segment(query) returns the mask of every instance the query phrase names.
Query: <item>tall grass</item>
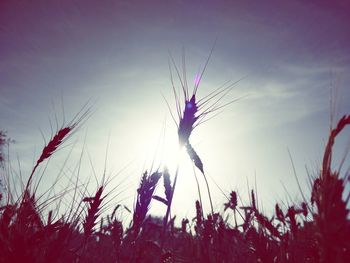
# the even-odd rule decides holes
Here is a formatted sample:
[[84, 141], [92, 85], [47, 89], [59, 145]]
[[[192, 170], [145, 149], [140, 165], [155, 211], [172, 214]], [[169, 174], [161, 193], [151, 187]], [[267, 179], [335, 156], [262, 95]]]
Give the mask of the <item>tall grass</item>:
[[[202, 70], [196, 75], [192, 91], [189, 90], [189, 86], [187, 81], [186, 70], [185, 53], [183, 49], [182, 64], [182, 75], [173, 58], [171, 57], [171, 64], [169, 61], [169, 66], [170, 76], [175, 103], [176, 115], [173, 112], [168, 102], [167, 103], [172, 117], [177, 128], [179, 152], [185, 147], [189, 157], [203, 176], [205, 181], [211, 209], [211, 213], [214, 214], [214, 211], [209, 184], [206, 177], [202, 160], [201, 159], [190, 142], [190, 138], [195, 128], [214, 117], [217, 112], [228, 105], [237, 100], [231, 101], [225, 104], [221, 103], [222, 99], [227, 95], [238, 82], [230, 83], [226, 83], [222, 86], [214, 90], [202, 98], [198, 100], [198, 89], [214, 49], [215, 44], [210, 52]], [[179, 163], [176, 169], [172, 190], [173, 189], [164, 219], [164, 228], [166, 227], [171, 208], [173, 197], [175, 191], [179, 170]], [[180, 88], [176, 88], [172, 71], [172, 66], [174, 67], [180, 84]]]
[[[349, 197], [344, 197], [345, 187], [349, 185], [349, 173], [342, 177], [339, 171], [332, 169], [333, 149], [336, 137], [350, 124], [350, 115], [344, 115], [330, 132], [323, 156], [322, 164], [312, 182], [311, 198], [300, 203], [292, 203], [287, 206], [275, 204], [275, 215], [266, 215], [259, 207], [256, 191], [252, 190], [248, 193], [250, 199], [249, 203], [241, 203], [237, 198], [241, 195], [236, 191], [232, 191], [223, 207], [223, 213], [205, 213], [202, 203], [198, 200], [193, 203], [193, 215], [186, 218], [180, 218], [181, 226], [177, 227], [175, 214], [168, 221], [177, 175], [177, 171], [173, 183], [170, 179], [171, 175], [168, 170], [143, 173], [136, 193], [135, 205], [132, 214], [132, 220], [128, 226], [119, 212], [124, 206], [120, 204], [112, 204], [113, 210], [103, 212], [106, 204], [106, 199], [111, 193], [107, 191], [105, 177], [92, 195], [87, 194], [86, 185], [80, 188], [77, 182], [73, 187], [74, 194], [72, 203], [79, 203], [77, 207], [72, 206], [63, 215], [52, 209], [46, 202], [58, 202], [67, 192], [60, 193], [40, 204], [36, 187], [32, 187], [37, 168], [49, 158], [51, 158], [87, 117], [87, 112], [83, 111], [75, 117], [73, 121], [59, 129], [44, 147], [30, 174], [18, 200], [14, 200], [0, 195], [5, 204], [0, 207], [0, 263], [17, 262], [114, 262], [122, 263], [175, 262], [215, 263], [248, 262], [350, 262], [350, 222], [348, 209]], [[191, 145], [189, 140], [192, 131], [199, 122], [201, 106], [195, 97], [201, 75], [195, 86], [193, 95], [188, 96], [187, 84], [182, 85], [186, 103], [193, 105], [182, 111], [178, 108], [181, 115], [178, 133], [179, 137], [179, 145], [187, 148], [189, 156], [197, 168], [205, 175], [202, 161]], [[158, 218], [150, 215], [150, 208], [153, 200], [163, 203], [167, 208], [166, 218]], [[226, 93], [230, 89], [216, 90], [206, 101]], [[156, 196], [155, 191], [163, 178], [164, 193]], [[212, 106], [203, 111], [209, 113], [216, 108]], [[182, 77], [181, 81], [186, 84], [186, 78]]]
[[[350, 258], [350, 229], [349, 214], [346, 208], [349, 200], [344, 200], [342, 196], [348, 177], [342, 178], [338, 172], [332, 169], [332, 150], [335, 139], [350, 122], [350, 116], [344, 116], [330, 133], [324, 154], [322, 166], [317, 177], [314, 178], [310, 201], [291, 204], [287, 207], [275, 206], [275, 216], [267, 216], [258, 208], [256, 192], [250, 191], [250, 204], [238, 205], [238, 192], [232, 190], [229, 200], [223, 205], [225, 214], [213, 213], [205, 214], [199, 201], [194, 202], [194, 216], [182, 219], [181, 227], [176, 227], [174, 215], [167, 226], [170, 230], [164, 234], [162, 220], [152, 216], [149, 212], [152, 200], [156, 200], [168, 206], [172, 191], [169, 171], [145, 173], [141, 177], [131, 223], [126, 229], [121, 220], [117, 215], [122, 206], [118, 205], [109, 213], [101, 213], [105, 196], [105, 185], [99, 186], [93, 196], [84, 197], [80, 200], [88, 205], [74, 212], [76, 216], [54, 216], [55, 211], [44, 211], [46, 206], [39, 205], [36, 196], [29, 188], [23, 188], [22, 199], [14, 203], [8, 202], [0, 208], [0, 262], [174, 262], [208, 262], [212, 263], [235, 262], [348, 262]], [[155, 195], [155, 189], [163, 177], [164, 196]], [[237, 220], [236, 213], [242, 216], [242, 220]]]
[[[336, 138], [343, 129], [348, 125], [350, 125], [350, 115], [344, 115], [339, 121], [334, 129], [331, 129], [327, 144], [324, 153], [321, 171], [318, 178], [314, 180], [312, 194], [312, 202], [316, 203], [317, 212], [313, 214], [318, 233], [317, 242], [320, 247], [319, 255], [321, 263], [322, 262], [338, 261], [342, 259], [346, 250], [349, 249], [349, 222], [348, 218], [349, 212], [347, 209], [347, 201], [344, 201], [342, 195], [344, 191], [344, 179], [339, 176], [339, 172], [332, 170], [332, 155], [334, 143]], [[345, 180], [350, 176], [346, 175]]]

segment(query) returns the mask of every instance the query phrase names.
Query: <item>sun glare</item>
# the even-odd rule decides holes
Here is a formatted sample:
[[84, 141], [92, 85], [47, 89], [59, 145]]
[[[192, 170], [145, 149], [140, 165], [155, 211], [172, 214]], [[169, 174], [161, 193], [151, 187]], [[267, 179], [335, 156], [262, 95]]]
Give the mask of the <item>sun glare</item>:
[[[159, 131], [162, 127], [153, 127], [152, 129], [144, 130], [143, 134], [138, 134], [137, 139], [133, 140], [132, 145], [129, 145], [130, 156], [134, 156], [137, 153], [138, 158], [144, 170], [161, 170], [165, 168], [169, 170], [172, 180], [177, 168], [183, 172], [190, 173], [188, 172], [193, 172], [193, 166], [185, 147], [179, 148], [178, 139], [176, 134], [170, 130], [167, 130], [164, 135], [159, 135]], [[152, 140], [148, 139], [153, 136]], [[144, 127], [147, 127], [146, 123]]]
[[185, 147], [179, 148], [180, 147], [176, 147], [168, 150], [163, 154], [163, 162], [165, 167], [175, 171], [179, 166], [179, 169], [188, 171], [188, 169], [192, 169], [192, 165], [186, 152], [186, 151]]

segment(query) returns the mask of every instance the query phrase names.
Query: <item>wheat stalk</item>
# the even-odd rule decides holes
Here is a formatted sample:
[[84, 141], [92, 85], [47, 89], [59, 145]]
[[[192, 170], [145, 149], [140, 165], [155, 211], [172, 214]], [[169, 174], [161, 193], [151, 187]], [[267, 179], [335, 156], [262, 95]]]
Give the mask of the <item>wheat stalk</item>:
[[332, 171], [332, 149], [334, 145], [336, 136], [348, 125], [350, 125], [350, 115], [344, 115], [338, 122], [335, 128], [331, 129], [326, 147], [325, 148], [320, 176], [314, 180], [311, 198], [311, 203], [316, 203], [317, 209], [317, 213], [314, 213], [314, 219], [318, 230], [317, 237], [318, 243], [320, 247], [319, 253], [322, 262], [329, 262], [332, 258], [336, 261], [343, 256], [347, 240], [348, 216], [347, 203], [341, 198], [344, 191], [344, 183], [342, 178], [339, 178], [339, 171]]
[[[89, 102], [88, 101], [67, 125], [61, 127], [44, 147], [41, 154], [32, 170], [25, 187], [23, 193], [29, 192], [29, 188], [30, 188], [35, 172], [40, 164], [50, 157], [56, 152], [59, 147], [72, 133], [79, 126], [87, 119], [90, 113], [91, 107], [88, 106]], [[25, 196], [23, 194], [20, 207], [23, 204]]]
[[63, 125], [50, 140], [48, 144], [43, 148], [42, 152], [35, 165], [28, 179], [25, 187], [24, 192], [28, 190], [30, 186], [35, 172], [39, 165], [54, 154], [58, 148], [72, 133], [74, 129], [81, 125], [83, 121], [84, 121], [88, 118], [90, 113], [91, 107], [88, 106], [89, 102], [85, 103], [81, 109], [73, 118], [67, 125]]
[[101, 205], [103, 199], [102, 194], [102, 193], [104, 189], [102, 185], [97, 191], [94, 197], [85, 197], [82, 202], [87, 202], [89, 205], [88, 211], [83, 224], [84, 234], [86, 238], [87, 238], [92, 235], [94, 226], [95, 226], [97, 218], [98, 218]]
[[43, 149], [41, 154], [34, 167], [28, 180], [25, 189], [27, 191], [30, 185], [34, 174], [37, 168], [42, 162], [50, 157], [57, 149], [62, 143], [64, 140], [73, 129], [75, 126], [75, 124], [71, 125], [73, 126], [68, 126], [60, 129], [55, 135]]
[[162, 174], [157, 171], [149, 175], [147, 171], [141, 176], [140, 185], [137, 191], [137, 198], [134, 210], [133, 217], [133, 224], [131, 228], [134, 233], [135, 238], [139, 232], [140, 228], [146, 217], [155, 189], [160, 178]]
[[227, 203], [224, 204], [224, 211], [225, 211], [229, 208], [233, 210], [234, 214], [234, 218], [236, 230], [237, 228], [237, 220], [236, 216], [237, 202], [237, 195], [236, 191], [232, 191], [230, 194], [230, 198]]
[[[183, 66], [182, 78], [178, 68], [172, 56], [171, 59], [176, 72], [181, 85], [181, 92], [183, 96], [183, 100], [175, 87], [172, 73], [171, 64], [169, 63], [170, 78], [171, 80], [178, 120], [176, 120], [167, 100], [166, 102], [172, 117], [177, 127], [180, 152], [183, 146], [185, 146], [190, 158], [203, 175], [205, 180], [210, 201], [211, 209], [213, 214], [213, 207], [210, 192], [209, 185], [204, 172], [202, 161], [190, 143], [190, 137], [194, 129], [203, 123], [214, 117], [213, 114], [235, 101], [233, 100], [225, 104], [220, 103], [223, 99], [241, 79], [236, 82], [230, 84], [226, 83], [201, 99], [197, 100], [197, 94], [198, 88], [210, 59], [215, 46], [215, 44], [211, 50], [202, 71], [196, 75], [194, 86], [191, 94], [190, 94], [187, 81], [185, 66], [185, 55], [183, 50], [182, 62]], [[172, 193], [166, 213], [164, 221], [164, 228], [166, 227], [170, 211], [178, 175], [179, 167], [177, 167], [172, 188]]]

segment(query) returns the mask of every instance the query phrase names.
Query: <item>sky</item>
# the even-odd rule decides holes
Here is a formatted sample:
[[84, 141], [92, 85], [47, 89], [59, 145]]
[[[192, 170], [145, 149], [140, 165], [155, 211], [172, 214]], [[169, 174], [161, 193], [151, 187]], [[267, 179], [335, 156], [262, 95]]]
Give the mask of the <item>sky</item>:
[[[152, 160], [156, 160], [154, 171], [161, 158], [174, 177], [177, 142], [176, 127], [171, 118], [165, 98], [175, 110], [168, 65], [170, 54], [181, 69], [182, 53], [185, 49], [187, 79], [193, 83], [196, 73], [203, 67], [212, 47], [215, 46], [200, 86], [197, 97], [203, 97], [227, 81], [234, 82], [245, 76], [224, 99], [222, 103], [245, 97], [225, 107], [219, 115], [195, 129], [190, 141], [204, 163], [213, 196], [215, 210], [222, 210], [225, 197], [216, 185], [227, 194], [236, 189], [247, 202], [248, 188], [257, 187], [259, 203], [264, 210], [270, 211], [276, 202], [302, 201], [293, 170], [292, 159], [304, 193], [308, 191], [306, 166], [312, 175], [317, 173], [329, 131], [330, 99], [335, 100], [337, 119], [350, 111], [350, 4], [345, 1], [332, 1], [327, 4], [320, 1], [211, 1], [207, 0], [135, 1], [34, 1], [2, 1], [0, 5], [0, 126], [16, 142], [11, 145], [10, 156], [13, 173], [26, 178], [46, 141], [55, 130], [56, 120], [59, 125], [72, 119], [87, 101], [93, 113], [54, 156], [47, 167], [42, 184], [43, 189], [50, 186], [60, 170], [68, 178], [76, 177], [78, 164], [82, 164], [80, 175], [81, 182], [101, 180], [104, 169], [112, 179], [111, 186], [116, 186], [114, 202], [132, 207], [139, 179], [144, 170], [151, 169]], [[174, 200], [174, 212], [179, 218], [194, 215], [194, 202], [198, 198], [192, 167], [188, 160], [184, 160], [181, 164]], [[336, 143], [336, 159], [340, 160], [350, 133], [346, 130]], [[165, 209], [161, 204], [152, 204], [151, 213], [162, 214]], [[197, 171], [204, 197], [206, 191], [203, 179]], [[209, 212], [208, 201], [205, 196], [205, 211]], [[157, 193], [163, 194], [160, 186]]]

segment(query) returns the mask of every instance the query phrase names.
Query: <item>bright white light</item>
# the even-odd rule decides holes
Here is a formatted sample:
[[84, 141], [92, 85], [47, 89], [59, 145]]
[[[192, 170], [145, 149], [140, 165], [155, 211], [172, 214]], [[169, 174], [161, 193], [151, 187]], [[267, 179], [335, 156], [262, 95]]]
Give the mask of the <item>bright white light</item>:
[[177, 145], [173, 145], [172, 147], [169, 147], [169, 149], [165, 149], [165, 150], [162, 156], [162, 161], [165, 167], [170, 168], [168, 169], [173, 170], [177, 168], [183, 162], [184, 156], [184, 148], [180, 149]]

